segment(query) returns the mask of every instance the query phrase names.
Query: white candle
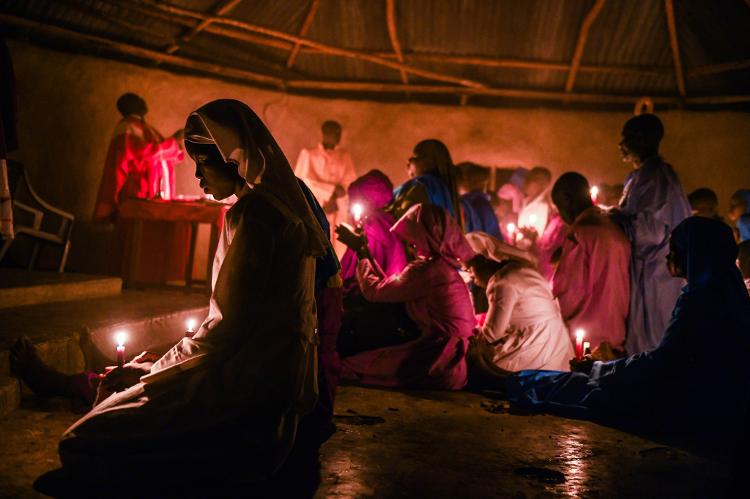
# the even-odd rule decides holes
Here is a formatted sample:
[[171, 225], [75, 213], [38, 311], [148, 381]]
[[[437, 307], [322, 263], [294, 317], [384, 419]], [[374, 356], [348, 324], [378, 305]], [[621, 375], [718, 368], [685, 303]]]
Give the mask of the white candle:
[[171, 190], [169, 170], [166, 160], [161, 159], [161, 166], [162, 174], [160, 194], [161, 198], [165, 200], [171, 200]]
[[598, 186], [595, 185], [590, 188], [590, 193], [591, 199], [594, 204], [597, 204], [598, 198], [599, 190]]
[[119, 368], [124, 365], [125, 355], [125, 343], [127, 340], [127, 333], [124, 331], [118, 331], [115, 335], [117, 364]]
[[581, 360], [583, 355], [583, 341], [585, 334], [583, 329], [577, 329], [575, 332], [575, 352], [577, 360]]
[[185, 336], [188, 337], [192, 337], [195, 333], [195, 329], [197, 325], [197, 321], [193, 318], [189, 318], [186, 322], [186, 331]]
[[362, 205], [359, 203], [354, 203], [352, 207], [352, 213], [354, 218], [354, 222], [359, 223], [360, 221], [364, 210]]

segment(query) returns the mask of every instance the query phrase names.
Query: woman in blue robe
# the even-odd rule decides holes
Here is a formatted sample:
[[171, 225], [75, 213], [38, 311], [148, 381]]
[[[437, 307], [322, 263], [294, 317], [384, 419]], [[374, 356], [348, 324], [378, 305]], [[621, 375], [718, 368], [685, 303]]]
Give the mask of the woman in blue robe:
[[590, 364], [590, 372], [524, 371], [505, 380], [509, 399], [514, 405], [570, 417], [594, 420], [606, 424], [659, 431], [687, 429], [691, 432], [732, 431], [747, 413], [750, 388], [750, 300], [735, 262], [737, 249], [731, 229], [720, 221], [698, 217], [690, 217], [677, 226], [671, 236], [668, 266], [673, 277], [685, 277], [688, 282], [677, 301], [671, 320], [659, 346], [653, 350], [610, 362], [582, 362], [576, 369], [585, 371]]
[[[424, 203], [433, 204], [443, 207], [454, 217], [460, 212], [460, 208], [453, 162], [447, 147], [441, 141], [434, 139], [428, 139], [420, 142], [415, 146], [412, 157], [408, 160], [407, 172], [410, 179], [394, 189], [394, 198], [392, 203], [385, 209], [398, 220], [408, 209], [417, 204]], [[463, 230], [463, 222], [462, 217], [456, 217], [459, 224]]]

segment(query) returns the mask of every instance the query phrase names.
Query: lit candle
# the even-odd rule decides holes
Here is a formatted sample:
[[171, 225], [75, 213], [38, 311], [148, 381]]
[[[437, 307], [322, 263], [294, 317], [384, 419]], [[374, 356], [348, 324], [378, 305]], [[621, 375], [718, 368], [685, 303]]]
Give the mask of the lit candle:
[[577, 360], [581, 360], [583, 355], [583, 341], [585, 334], [584, 329], [577, 329], [575, 332], [575, 354]]
[[115, 334], [116, 348], [117, 367], [123, 367], [125, 360], [125, 343], [127, 339], [127, 333], [124, 331], [119, 331]]
[[590, 342], [585, 341], [584, 343], [583, 341], [583, 354], [585, 355], [590, 354]]
[[197, 323], [197, 321], [193, 318], [189, 318], [186, 322], [186, 329], [185, 336], [187, 337], [191, 337], [195, 334], [195, 330]]
[[508, 223], [506, 227], [507, 232], [511, 240], [514, 240], [514, 235], [516, 231], [516, 227], [514, 223]]
[[352, 207], [352, 212], [354, 219], [355, 223], [359, 224], [363, 213], [363, 206], [359, 203], [354, 203]]
[[594, 204], [597, 204], [598, 198], [599, 190], [598, 186], [595, 185], [590, 188], [590, 193], [591, 199]]

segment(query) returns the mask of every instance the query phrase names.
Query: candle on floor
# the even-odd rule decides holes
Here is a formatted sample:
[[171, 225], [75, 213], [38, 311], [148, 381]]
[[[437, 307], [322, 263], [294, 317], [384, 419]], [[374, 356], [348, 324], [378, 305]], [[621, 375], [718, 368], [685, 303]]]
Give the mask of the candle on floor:
[[577, 329], [575, 332], [575, 354], [577, 360], [581, 360], [583, 355], [583, 341], [585, 334], [584, 329]]
[[189, 318], [186, 322], [186, 329], [185, 336], [188, 337], [192, 337], [195, 333], [195, 329], [197, 325], [197, 321], [193, 318]]
[[591, 199], [594, 204], [598, 204], [598, 198], [599, 190], [598, 186], [595, 185], [590, 188], [590, 193]]
[[124, 331], [119, 331], [115, 334], [116, 350], [117, 367], [123, 367], [125, 360], [125, 343], [127, 339], [127, 333]]
[[356, 224], [359, 225], [364, 211], [363, 206], [359, 203], [354, 203], [352, 207], [352, 213]]

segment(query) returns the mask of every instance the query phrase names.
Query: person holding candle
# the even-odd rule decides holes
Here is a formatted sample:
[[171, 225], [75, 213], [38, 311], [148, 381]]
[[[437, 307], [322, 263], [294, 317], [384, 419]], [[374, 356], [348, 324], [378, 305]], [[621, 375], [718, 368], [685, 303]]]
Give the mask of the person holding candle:
[[552, 199], [567, 227], [567, 235], [564, 239], [558, 265], [553, 278], [553, 294], [558, 299], [563, 317], [572, 331], [582, 329], [595, 350], [605, 343], [602, 352], [623, 351], [625, 338], [630, 296], [630, 278], [629, 269], [631, 254], [630, 243], [622, 229], [591, 201], [589, 182], [577, 172], [569, 172], [560, 176], [552, 189]]
[[153, 364], [130, 364], [109, 373], [103, 383], [118, 392], [101, 402], [66, 431], [58, 449], [66, 475], [91, 482], [126, 475], [129, 482], [158, 480], [189, 469], [190, 480], [230, 478], [246, 481], [268, 477], [283, 463], [291, 448], [300, 416], [310, 411], [317, 401], [315, 289], [316, 258], [326, 254], [330, 246], [289, 164], [265, 125], [247, 105], [235, 100], [217, 100], [209, 103], [190, 114], [186, 126], [186, 149], [197, 165], [195, 174], [204, 190], [220, 200], [235, 194], [239, 199], [227, 213], [215, 260], [209, 314], [192, 338], [184, 338]]
[[372, 258], [365, 239], [341, 226], [338, 231], [340, 240], [358, 253], [357, 276], [363, 297], [379, 311], [379, 304], [393, 305], [390, 315], [379, 315], [377, 321], [361, 321], [362, 327], [371, 327], [384, 336], [392, 333], [394, 318], [403, 316], [403, 323], [394, 325], [416, 335], [401, 343], [358, 353], [344, 358], [342, 376], [362, 383], [381, 386], [459, 390], [466, 384], [467, 375], [465, 358], [474, 321], [473, 311], [468, 289], [457, 270], [473, 254], [456, 221], [446, 209], [433, 204], [418, 204], [409, 209], [392, 227], [391, 232], [413, 248], [417, 258], [407, 264], [402, 272], [388, 277]]
[[[372, 170], [351, 183], [348, 190], [348, 196], [352, 206], [359, 206], [363, 209], [359, 223], [362, 233], [366, 239], [371, 256], [388, 277], [403, 270], [407, 262], [406, 252], [403, 243], [389, 230], [395, 221], [392, 215], [383, 209], [391, 202], [393, 187], [391, 182], [387, 176], [379, 170]], [[348, 247], [341, 261], [341, 276], [343, 280], [346, 297], [360, 296], [359, 287], [356, 276], [357, 258], [356, 251]]]
[[489, 307], [485, 320], [477, 329], [471, 341], [468, 357], [471, 384], [475, 386], [492, 385], [492, 379], [525, 369], [567, 370], [573, 351], [566, 327], [548, 284], [536, 270], [529, 254], [502, 242], [483, 232], [466, 234], [466, 238], [475, 255], [465, 263], [475, 283], [486, 290]]
[[631, 243], [630, 286], [630, 306], [625, 350], [630, 354], [651, 350], [657, 346], [670, 320], [670, 309], [679, 295], [682, 283], [675, 279], [670, 279], [663, 263], [669, 251], [668, 242], [671, 231], [683, 220], [691, 215], [691, 209], [679, 179], [673, 168], [659, 154], [659, 146], [664, 134], [664, 128], [659, 118], [652, 114], [641, 114], [628, 120], [624, 125], [619, 146], [623, 161], [631, 163], [634, 169], [627, 179], [623, 196], [616, 214]]
[[746, 366], [750, 360], [750, 299], [735, 263], [738, 251], [731, 229], [720, 221], [693, 216], [680, 223], [672, 233], [669, 245], [670, 250], [666, 265], [674, 278], [687, 280], [661, 342], [655, 349], [617, 360], [606, 362], [586, 360], [576, 366], [576, 372], [526, 371], [506, 379], [507, 396], [514, 405], [565, 416], [588, 419], [632, 429], [666, 432], [677, 431], [690, 435], [723, 431], [730, 437], [739, 427], [746, 428], [747, 421], [743, 419], [750, 402], [750, 375]]

